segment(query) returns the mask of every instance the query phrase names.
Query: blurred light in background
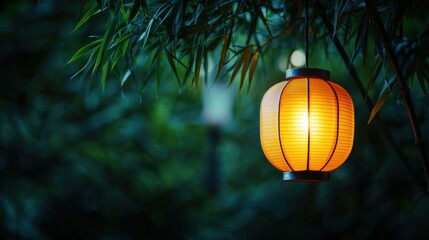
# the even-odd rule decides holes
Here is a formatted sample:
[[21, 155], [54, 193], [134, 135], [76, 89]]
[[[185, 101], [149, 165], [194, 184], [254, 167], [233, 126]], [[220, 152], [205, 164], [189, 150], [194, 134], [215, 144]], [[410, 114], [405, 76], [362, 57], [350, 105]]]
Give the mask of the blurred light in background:
[[228, 86], [224, 83], [218, 81], [212, 84], [208, 83], [209, 84], [204, 85], [203, 98], [203, 104], [202, 117], [204, 122], [209, 125], [220, 126], [224, 126], [231, 122], [232, 118], [232, 112], [234, 93], [233, 94], [234, 88]]
[[300, 67], [304, 66], [305, 62], [305, 56], [304, 52], [300, 49], [296, 49], [298, 50], [293, 51], [290, 58], [291, 64], [296, 67]]

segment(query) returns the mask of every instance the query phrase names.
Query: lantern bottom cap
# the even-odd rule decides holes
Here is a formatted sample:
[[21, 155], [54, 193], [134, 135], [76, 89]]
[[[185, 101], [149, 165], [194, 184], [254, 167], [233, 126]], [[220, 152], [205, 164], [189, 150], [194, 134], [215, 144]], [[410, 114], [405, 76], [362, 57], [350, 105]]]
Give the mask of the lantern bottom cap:
[[298, 182], [323, 182], [330, 181], [330, 172], [314, 171], [295, 171], [291, 172], [284, 172], [283, 175], [283, 180], [287, 181]]

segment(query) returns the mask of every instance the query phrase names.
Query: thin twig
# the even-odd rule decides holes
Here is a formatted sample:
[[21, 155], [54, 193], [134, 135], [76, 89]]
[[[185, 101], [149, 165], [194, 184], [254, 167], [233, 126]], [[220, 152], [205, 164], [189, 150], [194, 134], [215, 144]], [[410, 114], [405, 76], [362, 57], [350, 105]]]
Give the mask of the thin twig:
[[283, 31], [278, 34], [273, 36], [261, 45], [260, 44], [260, 49], [262, 49], [268, 45], [273, 41], [278, 38], [286, 34], [291, 32], [292, 28], [293, 28], [299, 25], [304, 20], [299, 20], [297, 21], [288, 27], [283, 30]]
[[406, 83], [400, 68], [390, 41], [389, 40], [386, 30], [378, 13], [376, 7], [372, 7], [369, 0], [365, 0], [366, 5], [370, 18], [373, 22], [385, 49], [386, 50], [386, 54], [392, 67], [394, 73], [396, 77], [397, 82], [400, 88], [400, 94], [401, 94], [405, 104], [412, 129], [414, 135], [415, 143], [418, 148], [422, 163], [424, 172], [426, 179], [428, 193], [429, 192], [428, 159], [425, 146], [424, 141], [421, 136], [420, 129], [417, 119], [417, 116], [410, 95], [410, 91]]

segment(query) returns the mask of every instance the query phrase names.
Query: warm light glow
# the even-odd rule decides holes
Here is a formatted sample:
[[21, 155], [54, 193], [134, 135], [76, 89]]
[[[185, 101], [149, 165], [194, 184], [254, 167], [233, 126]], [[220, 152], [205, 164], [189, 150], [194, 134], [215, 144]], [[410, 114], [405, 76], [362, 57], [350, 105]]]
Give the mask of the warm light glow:
[[280, 170], [287, 172], [304, 171], [315, 171], [328, 172], [334, 170], [344, 163], [351, 151], [354, 137], [354, 109], [351, 97], [343, 88], [335, 83], [315, 77], [304, 77], [286, 81], [280, 82], [269, 89], [264, 96], [261, 104], [260, 119], [260, 134], [262, 147], [265, 154], [270, 163]]
[[305, 113], [301, 113], [299, 114], [300, 118], [300, 124], [301, 122], [300, 126], [302, 131], [305, 131], [306, 135], [307, 134], [309, 126], [308, 125], [308, 114], [306, 111]]

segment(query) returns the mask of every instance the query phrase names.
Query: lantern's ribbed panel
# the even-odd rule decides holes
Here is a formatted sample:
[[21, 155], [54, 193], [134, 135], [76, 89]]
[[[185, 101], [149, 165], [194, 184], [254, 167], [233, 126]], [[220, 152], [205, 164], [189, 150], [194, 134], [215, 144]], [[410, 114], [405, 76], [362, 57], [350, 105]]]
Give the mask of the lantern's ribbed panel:
[[[336, 96], [334, 91], [326, 81], [319, 79], [312, 78], [310, 81], [310, 104], [309, 108], [310, 114], [310, 155], [309, 170], [319, 171], [329, 160], [336, 146], [338, 109]], [[305, 80], [301, 80], [301, 82], [306, 82]]]
[[281, 151], [279, 139], [279, 130], [278, 126], [280, 97], [283, 90], [287, 82], [285, 81], [275, 85], [268, 90], [265, 94], [262, 100], [260, 112], [260, 134], [261, 144], [265, 155], [272, 165], [280, 170], [285, 171], [291, 171], [285, 160], [282, 152]]
[[281, 98], [280, 113], [280, 136], [281, 138], [283, 151], [292, 169], [296, 171], [306, 170], [307, 162], [308, 136], [308, 120], [307, 122], [308, 113], [307, 109], [308, 105], [308, 99], [307, 94], [306, 81], [297, 79], [290, 81], [285, 89]]
[[351, 152], [354, 136], [354, 109], [351, 97], [342, 87], [332, 82], [313, 77], [308, 79], [304, 77], [282, 82], [275, 85], [266, 92], [261, 103], [260, 124], [261, 144], [267, 158], [275, 167], [283, 171], [331, 171], [339, 167], [347, 158]]
[[340, 110], [339, 129], [339, 137], [337, 146], [331, 160], [323, 170], [324, 171], [331, 171], [337, 168], [342, 164], [343, 164], [348, 157], [352, 149], [354, 137], [354, 108], [352, 100], [349, 94], [340, 86], [332, 82], [329, 82], [334, 88], [337, 94], [339, 101]]

